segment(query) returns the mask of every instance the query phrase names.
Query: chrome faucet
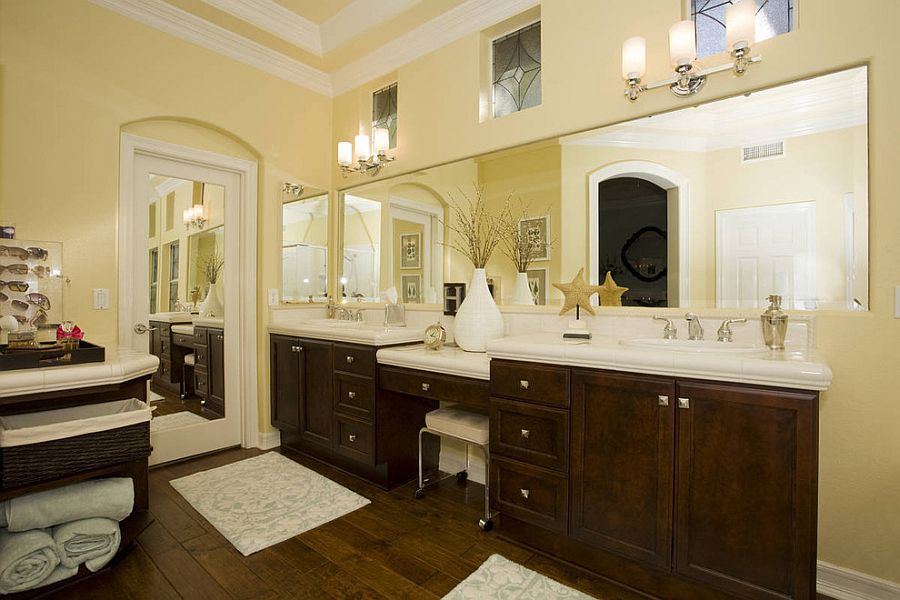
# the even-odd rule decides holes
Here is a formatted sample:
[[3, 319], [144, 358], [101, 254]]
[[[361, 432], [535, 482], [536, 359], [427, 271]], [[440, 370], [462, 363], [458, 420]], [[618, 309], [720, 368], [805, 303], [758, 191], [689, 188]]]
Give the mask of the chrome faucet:
[[690, 312], [685, 315], [685, 318], [688, 322], [688, 339], [698, 341], [703, 340], [704, 332], [698, 316], [695, 314]]
[[352, 320], [352, 315], [351, 311], [341, 304], [337, 304], [334, 308], [335, 316], [340, 320]]
[[717, 340], [720, 342], [733, 342], [733, 332], [730, 326], [731, 324], [744, 323], [748, 322], [746, 318], [738, 318], [736, 319], [725, 319], [720, 326], [717, 332]]
[[661, 320], [666, 322], [663, 332], [663, 339], [677, 339], [677, 330], [671, 319], [665, 317], [659, 316], [653, 316], [652, 318], [655, 320]]

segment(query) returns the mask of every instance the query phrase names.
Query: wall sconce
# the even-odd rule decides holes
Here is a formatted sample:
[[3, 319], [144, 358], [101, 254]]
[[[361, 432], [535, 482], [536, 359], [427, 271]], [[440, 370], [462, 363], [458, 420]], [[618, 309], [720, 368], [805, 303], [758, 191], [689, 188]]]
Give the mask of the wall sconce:
[[289, 182], [283, 182], [282, 191], [283, 198], [284, 196], [291, 200], [299, 200], [304, 192], [305, 188], [303, 185]]
[[[349, 142], [338, 142], [338, 161], [343, 174], [363, 172], [373, 176], [379, 173], [385, 164], [394, 160], [394, 157], [388, 156], [387, 152], [389, 148], [389, 131], [385, 128], [373, 128], [374, 144], [373, 152], [368, 135], [360, 134], [356, 136], [353, 145]], [[353, 165], [353, 157], [356, 161], [356, 165]]]
[[202, 229], [207, 221], [204, 204], [197, 204], [188, 208], [183, 211], [183, 220], [186, 229], [190, 230], [191, 228]]
[[644, 85], [640, 82], [646, 71], [646, 41], [640, 37], [629, 38], [623, 43], [622, 56], [622, 71], [626, 84], [624, 95], [632, 102], [636, 101], [644, 91], [666, 86], [677, 96], [686, 97], [695, 94], [704, 86], [708, 75], [731, 69], [737, 75], [742, 75], [751, 64], [763, 60], [758, 56], [750, 56], [750, 46], [755, 37], [755, 27], [756, 7], [755, 0], [740, 0], [726, 9], [726, 42], [734, 62], [702, 70], [695, 66], [696, 54], [695, 22], [688, 20], [677, 22], [669, 29], [669, 52], [671, 64], [677, 74], [669, 79]]

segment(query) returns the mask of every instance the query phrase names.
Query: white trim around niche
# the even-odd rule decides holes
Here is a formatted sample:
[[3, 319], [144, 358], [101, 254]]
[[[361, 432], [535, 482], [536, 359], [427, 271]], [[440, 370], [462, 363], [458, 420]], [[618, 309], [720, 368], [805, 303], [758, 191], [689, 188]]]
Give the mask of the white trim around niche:
[[133, 276], [126, 269], [128, 262], [124, 257], [133, 257], [136, 242], [129, 233], [133, 230], [136, 204], [133, 197], [134, 161], [137, 155], [152, 156], [214, 169], [234, 172], [240, 179], [240, 215], [239, 280], [238, 343], [238, 373], [241, 413], [241, 446], [256, 447], [259, 443], [257, 378], [257, 345], [257, 174], [258, 166], [255, 162], [122, 132], [120, 140], [120, 161], [118, 237], [118, 338], [120, 347], [134, 347], [131, 317], [134, 306]]
[[589, 282], [600, 283], [599, 262], [599, 183], [608, 179], [620, 177], [633, 177], [647, 180], [667, 190], [678, 189], [678, 292], [677, 306], [687, 306], [691, 300], [689, 296], [690, 284], [690, 234], [689, 230], [690, 182], [688, 178], [673, 170], [660, 164], [647, 161], [634, 160], [618, 162], [603, 167], [594, 171], [589, 174], [589, 255], [588, 259], [589, 271]]

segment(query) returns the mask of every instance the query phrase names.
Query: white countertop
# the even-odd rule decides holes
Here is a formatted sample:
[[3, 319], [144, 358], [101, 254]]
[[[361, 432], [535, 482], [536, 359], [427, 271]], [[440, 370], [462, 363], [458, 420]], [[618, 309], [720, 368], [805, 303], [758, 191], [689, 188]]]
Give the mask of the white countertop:
[[269, 324], [268, 329], [269, 333], [306, 337], [325, 340], [354, 343], [373, 346], [384, 346], [421, 341], [424, 336], [425, 326], [417, 327], [413, 326], [385, 328], [381, 323], [365, 322], [360, 323], [330, 319], [311, 319], [309, 320], [287, 321]]
[[541, 333], [503, 338], [487, 343], [487, 353], [491, 358], [605, 369], [652, 374], [820, 391], [827, 389], [832, 381], [832, 371], [816, 352], [804, 349], [773, 351], [764, 348], [757, 352], [743, 354], [704, 352], [678, 352], [665, 350], [628, 347], [621, 345], [618, 337], [596, 336], [587, 343], [564, 342], [560, 333]]
[[224, 318], [210, 317], [203, 317], [195, 316], [193, 320], [193, 326], [203, 327], [224, 328]]
[[171, 328], [171, 332], [186, 335], [192, 335], [194, 326], [193, 324], [173, 324]]
[[169, 323], [191, 323], [195, 317], [189, 313], [181, 311], [175, 312], [167, 312], [153, 313], [149, 315], [149, 321], [153, 321]]
[[118, 384], [140, 376], [151, 374], [157, 370], [159, 361], [156, 356], [127, 349], [107, 348], [105, 362], [89, 363], [76, 365], [14, 370], [0, 372], [0, 397], [6, 397], [76, 388], [81, 388], [112, 384]]
[[457, 347], [446, 346], [438, 350], [429, 350], [422, 344], [378, 349], [377, 354], [377, 363], [382, 364], [421, 370], [477, 379], [490, 380], [490, 358], [487, 354], [466, 352]]

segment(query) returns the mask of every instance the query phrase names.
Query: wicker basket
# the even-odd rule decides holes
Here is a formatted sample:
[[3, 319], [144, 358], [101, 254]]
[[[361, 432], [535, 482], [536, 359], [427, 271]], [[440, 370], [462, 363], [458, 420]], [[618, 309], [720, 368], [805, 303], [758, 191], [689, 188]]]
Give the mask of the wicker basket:
[[[65, 411], [49, 411], [3, 418], [1, 424], [5, 432], [14, 431], [21, 438], [12, 445], [4, 445], [0, 438], [0, 489], [8, 489], [63, 477], [147, 457], [151, 451], [149, 433], [149, 407], [136, 399], [73, 408]], [[22, 443], [22, 434], [28, 434], [29, 430], [40, 431], [36, 443]], [[62, 436], [67, 432], [79, 431], [79, 434]], [[87, 417], [77, 418], [80, 411]], [[60, 413], [64, 414], [65, 420], [60, 420]], [[46, 424], [34, 426], [43, 420]], [[102, 416], [103, 411], [109, 411], [108, 415]], [[54, 435], [53, 428], [61, 432]]]

